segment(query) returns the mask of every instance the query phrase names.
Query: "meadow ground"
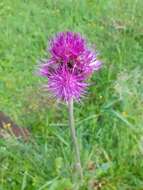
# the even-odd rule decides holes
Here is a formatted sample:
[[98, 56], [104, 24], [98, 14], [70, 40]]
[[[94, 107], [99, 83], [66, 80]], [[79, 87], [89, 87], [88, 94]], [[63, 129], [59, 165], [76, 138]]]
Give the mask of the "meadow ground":
[[[107, 190], [143, 190], [143, 77], [143, 0], [137, 0], [40, 0], [0, 0], [0, 7], [0, 109], [12, 117], [19, 125], [28, 127], [32, 135], [30, 142], [26, 143], [10, 139], [4, 140], [0, 139], [0, 190], [69, 190], [73, 189], [90, 190], [98, 189]], [[90, 87], [87, 96], [82, 100], [80, 104], [75, 103], [75, 109], [76, 125], [81, 151], [82, 164], [84, 169], [84, 182], [81, 186], [76, 178], [73, 166], [73, 154], [71, 148], [71, 140], [67, 123], [67, 114], [66, 105], [60, 103], [53, 99], [49, 98], [47, 94], [42, 92], [40, 86], [46, 81], [35, 75], [38, 60], [47, 56], [46, 50], [48, 39], [57, 32], [66, 30], [70, 30], [78, 32], [86, 36], [91, 43], [96, 45], [99, 52], [99, 56], [104, 65], [100, 72], [94, 74], [91, 80], [92, 85]]]

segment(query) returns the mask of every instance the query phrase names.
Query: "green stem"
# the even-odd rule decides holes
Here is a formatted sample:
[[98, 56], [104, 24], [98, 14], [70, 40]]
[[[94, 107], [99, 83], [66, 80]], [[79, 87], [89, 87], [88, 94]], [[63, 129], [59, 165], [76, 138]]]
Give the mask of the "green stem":
[[69, 119], [69, 125], [71, 132], [72, 139], [75, 151], [76, 163], [76, 168], [79, 173], [79, 175], [82, 181], [83, 179], [83, 173], [81, 165], [80, 156], [80, 154], [78, 142], [76, 135], [75, 127], [74, 125], [74, 121], [73, 106], [73, 99], [71, 99], [71, 101], [70, 99], [68, 103]]

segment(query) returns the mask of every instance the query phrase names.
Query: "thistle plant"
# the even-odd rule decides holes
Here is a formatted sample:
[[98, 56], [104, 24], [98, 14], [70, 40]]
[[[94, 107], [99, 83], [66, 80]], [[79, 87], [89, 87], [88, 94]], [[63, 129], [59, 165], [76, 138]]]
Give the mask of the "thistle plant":
[[55, 97], [61, 101], [63, 101], [67, 104], [69, 116], [69, 125], [75, 152], [76, 162], [76, 167], [78, 172], [81, 179], [83, 178], [83, 173], [80, 158], [80, 152], [77, 138], [74, 123], [73, 105], [74, 101], [80, 102], [79, 101], [85, 94], [86, 90], [89, 85], [88, 79], [94, 71], [100, 70], [102, 64], [97, 58], [97, 54], [95, 51], [88, 47], [87, 42], [80, 34], [72, 32], [64, 32], [57, 34], [57, 36], [50, 41], [49, 51], [50, 55], [49, 59], [45, 60], [40, 64], [38, 73], [43, 77], [45, 77], [49, 80], [45, 86], [51, 93]]

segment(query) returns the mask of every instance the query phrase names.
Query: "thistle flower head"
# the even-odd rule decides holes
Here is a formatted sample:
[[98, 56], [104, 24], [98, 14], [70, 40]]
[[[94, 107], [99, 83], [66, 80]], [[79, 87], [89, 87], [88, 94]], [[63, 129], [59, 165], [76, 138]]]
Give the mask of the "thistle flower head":
[[72, 98], [78, 100], [79, 100], [82, 95], [84, 95], [86, 88], [89, 85], [86, 81], [89, 76], [95, 71], [99, 70], [101, 66], [101, 63], [97, 58], [96, 52], [95, 52], [89, 48], [88, 48], [86, 40], [82, 37], [81, 36], [80, 34], [72, 32], [63, 32], [58, 34], [55, 38], [50, 41], [50, 46], [49, 50], [50, 54], [50, 58], [44, 61], [40, 64], [39, 73], [42, 76], [47, 78], [48, 79], [48, 83], [46, 86], [56, 97], [62, 100], [68, 101]]

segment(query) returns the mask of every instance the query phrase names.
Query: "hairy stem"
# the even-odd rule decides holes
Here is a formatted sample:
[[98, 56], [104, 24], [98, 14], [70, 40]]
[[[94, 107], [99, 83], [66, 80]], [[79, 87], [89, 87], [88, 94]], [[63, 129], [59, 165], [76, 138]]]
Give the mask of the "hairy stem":
[[71, 101], [70, 99], [68, 103], [69, 119], [69, 125], [71, 132], [72, 139], [75, 151], [76, 163], [76, 168], [79, 173], [79, 175], [82, 181], [83, 179], [83, 173], [81, 165], [80, 156], [80, 152], [78, 142], [76, 135], [75, 127], [74, 125], [74, 121], [73, 106], [73, 99], [71, 99]]

